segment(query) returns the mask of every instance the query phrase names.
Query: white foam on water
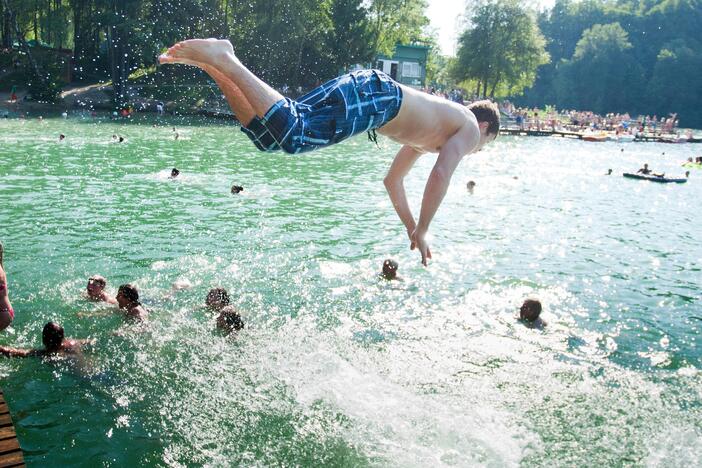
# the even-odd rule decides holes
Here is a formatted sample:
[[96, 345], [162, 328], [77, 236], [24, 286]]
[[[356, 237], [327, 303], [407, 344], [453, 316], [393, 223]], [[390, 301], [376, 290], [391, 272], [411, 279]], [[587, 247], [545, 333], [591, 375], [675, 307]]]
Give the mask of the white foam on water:
[[[470, 395], [456, 396], [426, 393], [420, 388], [394, 380], [384, 367], [394, 365], [395, 353], [385, 353], [379, 357], [374, 352], [352, 346], [343, 346], [339, 349], [337, 340], [304, 339], [305, 332], [290, 330], [282, 337], [278, 336], [272, 345], [279, 349], [267, 348], [266, 357], [261, 363], [263, 369], [293, 389], [297, 402], [304, 407], [311, 408], [321, 403], [351, 419], [353, 425], [343, 434], [352, 445], [362, 447], [368, 456], [403, 466], [426, 466], [430, 464], [517, 464], [527, 444], [528, 438], [509, 414]], [[289, 328], [295, 328], [299, 325], [290, 323]]]
[[645, 466], [650, 467], [685, 468], [702, 466], [702, 428], [698, 427], [686, 426], [688, 427], [661, 428], [663, 432], [659, 434], [650, 441], [651, 446], [649, 454], [644, 461]]

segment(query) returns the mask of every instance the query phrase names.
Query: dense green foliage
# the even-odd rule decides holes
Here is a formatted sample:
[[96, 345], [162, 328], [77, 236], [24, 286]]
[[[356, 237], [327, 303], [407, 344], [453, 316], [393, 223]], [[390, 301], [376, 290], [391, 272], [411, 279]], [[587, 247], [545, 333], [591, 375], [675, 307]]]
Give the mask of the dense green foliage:
[[[310, 87], [356, 63], [370, 63], [377, 53], [390, 54], [395, 44], [420, 40], [433, 46], [427, 66], [427, 79], [433, 86], [452, 87], [460, 82], [470, 93], [497, 98], [511, 96], [520, 105], [591, 110], [599, 113], [622, 112], [664, 115], [677, 111], [682, 125], [702, 127], [702, 0], [557, 0], [553, 8], [537, 15], [526, 7], [525, 0], [480, 0], [467, 4], [465, 29], [460, 37], [457, 57], [441, 57], [433, 37], [427, 35], [426, 0], [0, 0], [0, 49], [16, 51], [21, 57], [28, 84], [46, 99], [58, 89], [60, 70], [42, 58], [27, 60], [26, 43], [68, 50], [73, 81], [113, 81], [117, 105], [128, 100], [125, 84], [135, 70], [153, 69], [158, 54], [175, 41], [191, 37], [229, 37], [241, 59], [257, 74], [277, 86]], [[142, 84], [208, 83], [200, 73], [191, 69], [169, 67], [143, 78]], [[190, 91], [193, 99], [207, 99], [208, 90]], [[14, 75], [5, 73], [3, 87], [19, 82]], [[166, 94], [177, 96], [175, 87]]]
[[553, 8], [539, 15], [539, 27], [547, 39], [547, 50], [551, 57], [551, 63], [540, 67], [535, 85], [516, 101], [522, 105], [537, 106], [552, 104], [560, 108], [588, 109], [599, 113], [618, 112], [640, 113], [663, 116], [676, 111], [683, 126], [702, 127], [702, 35], [702, 0], [622, 0], [616, 1], [586, 0], [579, 2], [568, 0], [557, 0]]
[[[192, 37], [229, 37], [241, 59], [256, 73], [276, 86], [307, 87], [332, 76], [353, 64], [371, 62], [377, 52], [391, 52], [395, 43], [421, 39], [428, 21], [424, 13], [426, 6], [425, 0], [94, 0], [3, 0], [7, 5], [0, 4], [0, 45], [6, 49], [15, 46], [19, 38], [11, 23], [16, 19], [20, 36], [54, 48], [71, 48], [73, 55], [73, 80], [110, 80], [114, 83], [116, 104], [127, 101], [125, 86], [128, 76], [136, 70], [154, 65], [158, 54], [176, 41]], [[179, 71], [162, 73], [169, 81], [178, 73], [196, 77], [199, 73]]]
[[534, 16], [517, 0], [489, 0], [476, 5], [470, 5], [466, 15], [470, 20], [469, 25], [460, 38], [457, 60], [453, 69], [453, 76], [475, 88], [475, 95], [492, 97], [520, 93], [535, 82], [537, 68], [549, 60], [548, 55], [545, 51], [545, 40], [538, 29]]

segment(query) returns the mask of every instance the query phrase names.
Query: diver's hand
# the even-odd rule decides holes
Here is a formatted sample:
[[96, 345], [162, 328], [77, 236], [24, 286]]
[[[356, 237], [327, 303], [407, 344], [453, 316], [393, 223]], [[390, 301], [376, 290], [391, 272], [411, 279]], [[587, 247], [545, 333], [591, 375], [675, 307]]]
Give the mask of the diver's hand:
[[422, 257], [422, 264], [426, 267], [428, 263], [427, 260], [432, 258], [432, 255], [428, 245], [425, 239], [426, 232], [417, 228], [416, 228], [411, 236], [411, 242], [410, 249], [413, 250], [418, 249]]

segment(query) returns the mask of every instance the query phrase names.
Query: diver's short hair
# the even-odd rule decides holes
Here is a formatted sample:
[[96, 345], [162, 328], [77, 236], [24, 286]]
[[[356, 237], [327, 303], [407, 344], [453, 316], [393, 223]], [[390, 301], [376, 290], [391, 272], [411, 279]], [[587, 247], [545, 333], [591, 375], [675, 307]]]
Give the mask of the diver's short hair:
[[468, 109], [474, 114], [478, 122], [488, 122], [487, 133], [496, 135], [499, 133], [500, 125], [500, 115], [499, 110], [496, 104], [489, 100], [479, 100], [468, 105]]

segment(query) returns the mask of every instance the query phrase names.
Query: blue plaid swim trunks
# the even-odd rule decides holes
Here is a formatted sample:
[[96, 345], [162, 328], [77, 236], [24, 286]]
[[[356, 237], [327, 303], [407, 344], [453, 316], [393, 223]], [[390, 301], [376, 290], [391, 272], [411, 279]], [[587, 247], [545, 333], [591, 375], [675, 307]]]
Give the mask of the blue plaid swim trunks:
[[261, 151], [272, 151], [281, 150], [292, 154], [305, 152], [331, 145], [363, 132], [369, 132], [381, 127], [391, 120], [398, 114], [402, 100], [402, 91], [399, 85], [387, 75], [377, 70], [362, 70], [346, 74], [327, 82], [297, 100], [285, 98], [274, 104], [262, 118], [255, 117], [246, 127], [242, 125], [241, 129]]

